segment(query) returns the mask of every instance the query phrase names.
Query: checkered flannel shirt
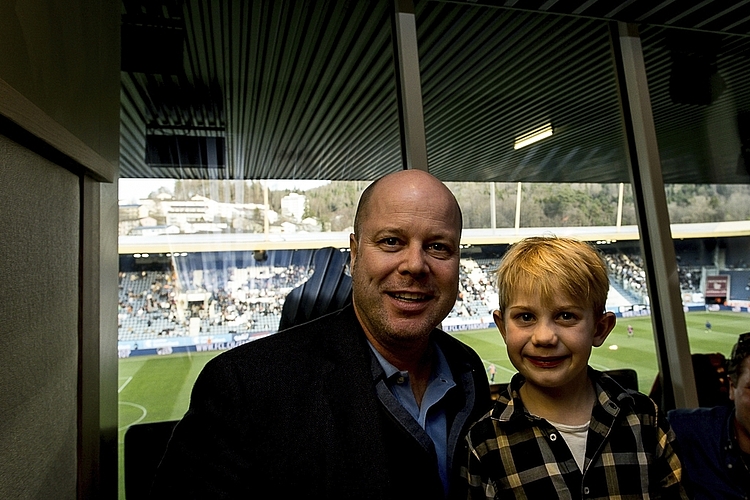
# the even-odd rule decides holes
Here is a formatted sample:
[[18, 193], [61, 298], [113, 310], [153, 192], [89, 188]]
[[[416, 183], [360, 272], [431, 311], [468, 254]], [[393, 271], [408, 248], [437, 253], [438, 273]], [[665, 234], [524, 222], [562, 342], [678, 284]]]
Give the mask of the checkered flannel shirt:
[[674, 436], [665, 417], [651, 399], [641, 393], [625, 390], [608, 376], [589, 368], [589, 375], [594, 382], [597, 398], [589, 426], [583, 474], [579, 469], [565, 441], [556, 429], [544, 419], [531, 415], [520, 400], [519, 390], [525, 379], [518, 373], [514, 376], [508, 389], [501, 394], [493, 409], [471, 428], [466, 439], [468, 460], [461, 467], [462, 478], [467, 481], [470, 499], [490, 498], [569, 499], [577, 498], [600, 499], [688, 498], [681, 484], [681, 464], [673, 449]]

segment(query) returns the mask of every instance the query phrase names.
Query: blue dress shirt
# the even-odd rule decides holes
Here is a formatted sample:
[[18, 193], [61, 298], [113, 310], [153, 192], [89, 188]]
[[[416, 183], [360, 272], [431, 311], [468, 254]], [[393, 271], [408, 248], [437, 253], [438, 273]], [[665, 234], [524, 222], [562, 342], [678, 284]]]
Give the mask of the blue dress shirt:
[[[428, 435], [434, 446], [437, 456], [439, 474], [443, 484], [444, 491], [448, 491], [448, 465], [447, 461], [448, 435], [446, 411], [442, 401], [450, 389], [456, 385], [446, 358], [438, 345], [433, 342], [432, 347], [435, 353], [436, 363], [423, 396], [421, 406], [417, 404], [410, 383], [409, 371], [400, 371], [388, 361], [370, 344], [372, 351], [383, 369], [387, 386], [390, 392], [400, 404]], [[388, 406], [388, 400], [383, 400], [384, 405]], [[399, 413], [391, 411], [396, 415]]]

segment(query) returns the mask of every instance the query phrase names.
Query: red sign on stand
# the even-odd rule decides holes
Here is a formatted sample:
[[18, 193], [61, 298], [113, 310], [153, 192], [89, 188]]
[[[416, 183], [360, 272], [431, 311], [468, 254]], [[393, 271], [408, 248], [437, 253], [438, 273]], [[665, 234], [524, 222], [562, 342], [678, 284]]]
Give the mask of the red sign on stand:
[[713, 276], [706, 276], [706, 284], [705, 297], [710, 298], [721, 297], [727, 299], [729, 298], [729, 281], [730, 277], [727, 275], [715, 275]]

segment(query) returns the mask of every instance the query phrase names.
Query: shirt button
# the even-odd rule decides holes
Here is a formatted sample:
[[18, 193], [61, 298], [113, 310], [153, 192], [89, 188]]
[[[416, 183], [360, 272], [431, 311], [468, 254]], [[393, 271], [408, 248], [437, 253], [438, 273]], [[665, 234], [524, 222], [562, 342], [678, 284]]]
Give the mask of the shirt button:
[[550, 434], [550, 440], [552, 441], [556, 441], [557, 437], [557, 435], [553, 433], [554, 434]]
[[734, 466], [730, 463], [727, 464], [728, 469], [732, 469], [733, 467]]
[[589, 487], [584, 487], [583, 489], [583, 493], [587, 495], [591, 492], [590, 491]]
[[403, 384], [405, 382], [405, 378], [403, 376], [399, 376], [396, 381], [398, 385], [399, 384]]

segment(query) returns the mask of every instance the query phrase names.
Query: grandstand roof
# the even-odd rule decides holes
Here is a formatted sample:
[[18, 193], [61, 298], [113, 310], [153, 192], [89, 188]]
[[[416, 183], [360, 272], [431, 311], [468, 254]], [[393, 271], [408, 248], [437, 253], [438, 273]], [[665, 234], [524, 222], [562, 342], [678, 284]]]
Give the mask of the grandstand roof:
[[[742, 110], [750, 109], [750, 37], [750, 3], [743, 1], [663, 0], [578, 0], [541, 2], [537, 0], [415, 0], [422, 97], [430, 171], [443, 181], [558, 182], [630, 182], [607, 23], [612, 20], [636, 23], [640, 31], [665, 183], [748, 183], [750, 177], [740, 158]], [[192, 2], [134, 0], [123, 3], [122, 44], [123, 77], [120, 176], [133, 178], [370, 180], [402, 167], [396, 84], [389, 12], [395, 2], [253, 2], [200, 0]], [[150, 135], [175, 136], [189, 140], [212, 135], [226, 141], [226, 164], [219, 167], [175, 159], [146, 163]], [[555, 127], [555, 136], [528, 148], [514, 151], [513, 138], [549, 121]], [[699, 55], [711, 71], [701, 76], [693, 63], [691, 77], [672, 73], [675, 60], [692, 52]], [[710, 85], [710, 104], [691, 101], [690, 91]]]
[[[319, 248], [330, 246], [337, 248], [347, 248], [349, 244], [349, 232], [306, 233], [299, 232], [284, 234], [271, 234], [267, 236], [261, 233], [203, 234], [187, 234], [148, 236], [119, 236], [119, 254], [230, 251], [251, 250], [265, 250]], [[638, 226], [624, 226], [533, 228], [465, 229], [462, 236], [462, 244], [469, 245], [510, 244], [525, 237], [549, 234], [572, 237], [593, 242], [600, 241], [639, 240]], [[671, 224], [672, 236], [676, 239], [731, 237], [750, 235], [750, 220], [729, 222], [689, 224]]]

